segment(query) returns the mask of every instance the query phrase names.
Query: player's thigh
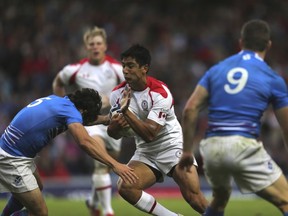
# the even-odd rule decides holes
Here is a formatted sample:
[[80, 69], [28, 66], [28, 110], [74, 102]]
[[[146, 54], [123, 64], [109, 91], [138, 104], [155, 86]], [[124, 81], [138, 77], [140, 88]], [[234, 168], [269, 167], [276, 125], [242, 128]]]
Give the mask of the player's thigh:
[[287, 181], [284, 175], [282, 174], [273, 184], [258, 192], [256, 194], [261, 197], [271, 202], [277, 206], [279, 206], [285, 204], [287, 205], [286, 210], [287, 212], [288, 208], [288, 186]]
[[128, 164], [129, 167], [133, 168], [134, 173], [139, 177], [139, 178], [136, 183], [132, 184], [128, 183], [129, 182], [125, 183], [120, 180], [118, 182], [120, 187], [130, 187], [143, 190], [148, 188], [155, 184], [157, 180], [157, 171], [153, 168], [149, 166], [142, 162], [138, 161], [130, 161]]
[[39, 188], [37, 188], [31, 191], [20, 193], [13, 193], [13, 194], [28, 210], [32, 215], [48, 215], [48, 210], [45, 201]]

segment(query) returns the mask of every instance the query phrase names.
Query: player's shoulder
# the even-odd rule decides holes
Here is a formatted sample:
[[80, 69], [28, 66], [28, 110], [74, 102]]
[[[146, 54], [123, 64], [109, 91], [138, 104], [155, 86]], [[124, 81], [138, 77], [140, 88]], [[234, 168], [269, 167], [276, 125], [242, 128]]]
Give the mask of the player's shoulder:
[[116, 59], [111, 56], [107, 55], [105, 57], [105, 61], [106, 61], [112, 64], [121, 65], [121, 63]]
[[[74, 104], [70, 101], [68, 96], [67, 95], [63, 97], [53, 94], [50, 95], [44, 98], [47, 98], [49, 102], [53, 104], [53, 105], [57, 105], [61, 104], [61, 105], [65, 104], [68, 105], [72, 105]], [[41, 97], [40, 100], [42, 99]]]
[[62, 71], [67, 72], [71, 71], [72, 72], [76, 70], [84, 64], [89, 62], [88, 58], [85, 58], [80, 60], [79, 61], [68, 64], [64, 67]]
[[80, 59], [79, 61], [71, 63], [72, 64], [68, 64], [68, 66], [75, 66], [82, 65], [88, 62], [90, 60], [87, 58], [82, 58], [84, 59]]
[[112, 91], [113, 92], [121, 89], [125, 87], [127, 83], [128, 82], [124, 81], [122, 82], [118, 85], [115, 87], [114, 88]]
[[167, 98], [168, 94], [170, 93], [168, 88], [166, 84], [164, 82], [150, 76], [147, 76], [147, 85], [150, 89], [151, 92], [155, 92], [160, 94], [161, 95], [163, 96], [161, 97]]

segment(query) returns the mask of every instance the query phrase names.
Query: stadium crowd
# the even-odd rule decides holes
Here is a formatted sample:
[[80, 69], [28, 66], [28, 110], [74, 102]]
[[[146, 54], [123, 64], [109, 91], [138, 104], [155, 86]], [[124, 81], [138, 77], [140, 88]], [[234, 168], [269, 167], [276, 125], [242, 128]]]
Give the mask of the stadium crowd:
[[[150, 49], [153, 58], [151, 70], [156, 78], [165, 81], [174, 95], [176, 115], [180, 118], [185, 103], [200, 77], [212, 65], [239, 50], [238, 44], [239, 30], [242, 24], [249, 19], [260, 18], [267, 21], [271, 27], [273, 38], [272, 49], [269, 53], [266, 60], [272, 67], [288, 81], [288, 45], [287, 41], [288, 29], [288, 2], [280, 0], [246, 0], [242, 1], [184, 0], [176, 1], [170, 0], [148, 1], [143, 0], [133, 1], [120, 0], [90, 1], [71, 0], [63, 1], [55, 0], [47, 1], [41, 0], [36, 2], [31, 0], [23, 1], [12, 0], [0, 2], [0, 130], [1, 134], [14, 115], [24, 106], [33, 99], [52, 94], [52, 80], [60, 69], [65, 65], [85, 57], [84, 46], [81, 50], [83, 32], [89, 27], [96, 25], [106, 29], [108, 36], [108, 54], [118, 59], [121, 52], [134, 43], [143, 44]], [[39, 167], [43, 176], [62, 176], [90, 174], [93, 168], [92, 160], [77, 147], [69, 136], [65, 135], [56, 138], [53, 144], [42, 152], [38, 162]], [[287, 175], [288, 171], [288, 158], [281, 137], [281, 132], [272, 112], [268, 111], [263, 118], [264, 124], [261, 137], [267, 150]], [[134, 150], [130, 146], [132, 141], [128, 138], [122, 147], [127, 149], [122, 153], [120, 160], [128, 161], [129, 153]], [[200, 117], [197, 140], [201, 140], [206, 124], [205, 117]]]

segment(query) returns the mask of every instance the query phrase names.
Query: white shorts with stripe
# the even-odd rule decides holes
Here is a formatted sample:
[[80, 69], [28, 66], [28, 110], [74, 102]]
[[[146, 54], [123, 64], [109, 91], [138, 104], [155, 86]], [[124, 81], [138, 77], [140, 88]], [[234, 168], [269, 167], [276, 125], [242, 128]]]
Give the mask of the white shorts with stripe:
[[0, 192], [6, 192], [21, 193], [33, 190], [38, 188], [37, 181], [33, 174], [35, 172], [36, 168], [33, 158], [20, 157], [16, 157], [11, 155], [7, 153], [2, 149], [0, 147], [0, 168], [1, 166], [0, 173]]
[[263, 189], [274, 183], [280, 176], [282, 172], [279, 166], [273, 161], [271, 157], [264, 148], [262, 142], [257, 141], [257, 140], [240, 136], [216, 136], [205, 139], [200, 142], [200, 150], [203, 160], [203, 167], [208, 181], [213, 188], [223, 187], [229, 189], [231, 188], [232, 181], [232, 177], [242, 193], [254, 193]]
[[[174, 166], [178, 164], [181, 157], [183, 151], [182, 148], [170, 148], [172, 149], [167, 149], [163, 151], [155, 152], [141, 152], [141, 149], [137, 149], [132, 157], [130, 161], [139, 161], [144, 163], [152, 167], [161, 172], [162, 176], [162, 178], [158, 180], [159, 182], [163, 182], [163, 177], [169, 173]], [[195, 159], [194, 161], [194, 165], [198, 167], [198, 165]]]

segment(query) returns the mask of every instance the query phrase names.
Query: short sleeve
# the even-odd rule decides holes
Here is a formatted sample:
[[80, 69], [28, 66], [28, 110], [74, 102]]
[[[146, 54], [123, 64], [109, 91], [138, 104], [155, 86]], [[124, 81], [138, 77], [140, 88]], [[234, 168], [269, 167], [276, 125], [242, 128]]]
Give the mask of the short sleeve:
[[149, 113], [147, 118], [154, 121], [159, 124], [163, 126], [166, 122], [166, 118], [171, 110], [173, 106], [173, 99], [171, 94], [168, 89], [168, 94], [166, 98], [162, 96], [162, 95], [158, 93], [152, 92], [153, 105]]
[[63, 68], [59, 73], [59, 75], [61, 79], [64, 84], [65, 85], [69, 85], [70, 80], [74, 73], [79, 69], [80, 65], [81, 64], [77, 64], [73, 65], [68, 65]]

